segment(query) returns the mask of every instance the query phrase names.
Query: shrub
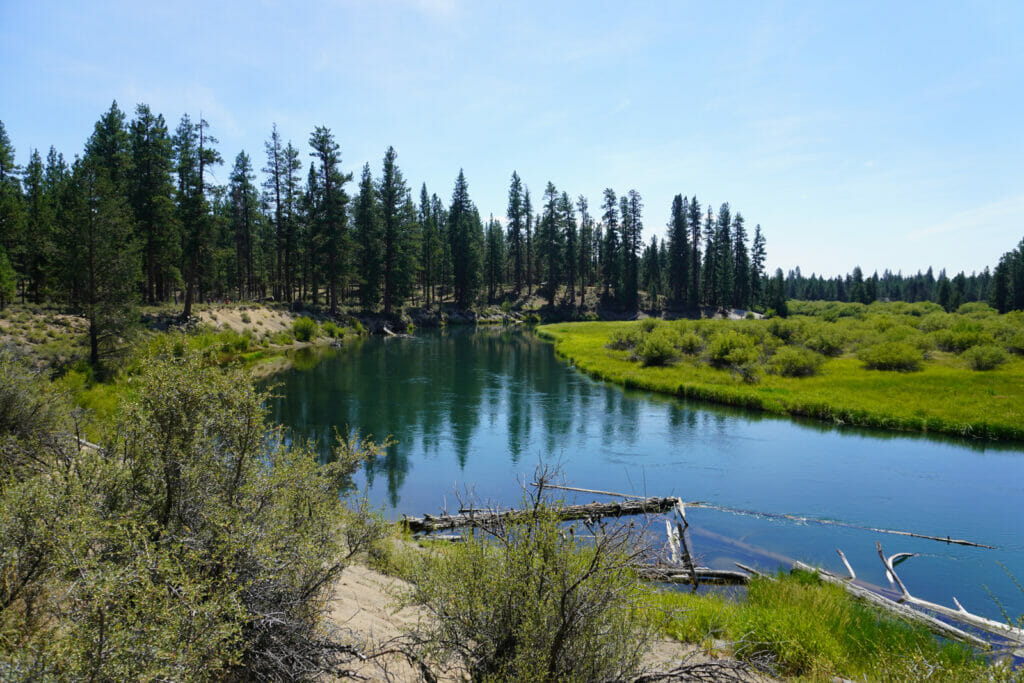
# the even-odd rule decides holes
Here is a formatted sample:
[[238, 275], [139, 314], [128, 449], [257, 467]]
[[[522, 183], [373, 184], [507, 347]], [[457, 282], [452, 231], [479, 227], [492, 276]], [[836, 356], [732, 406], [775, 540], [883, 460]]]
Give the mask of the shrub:
[[316, 336], [319, 326], [314, 320], [306, 316], [302, 316], [293, 321], [292, 330], [296, 340], [303, 342], [307, 342]]
[[961, 315], [970, 315], [983, 317], [995, 315], [999, 312], [984, 302], [967, 302], [959, 306], [956, 312]]
[[858, 351], [858, 357], [868, 369], [904, 371], [915, 371], [920, 369], [923, 358], [923, 354], [915, 347], [904, 342], [887, 342], [866, 347]]
[[758, 354], [750, 337], [731, 330], [716, 333], [710, 340], [706, 350], [707, 358], [710, 364], [716, 367], [723, 367], [736, 366], [757, 359]]
[[618, 329], [611, 334], [606, 347], [613, 350], [630, 350], [635, 348], [642, 338], [641, 331], [634, 329], [623, 331]]
[[846, 338], [834, 325], [830, 324], [816, 326], [807, 336], [803, 342], [806, 347], [826, 356], [838, 356], [842, 354], [846, 343]]
[[789, 342], [800, 331], [801, 327], [798, 321], [781, 318], [773, 318], [768, 321], [767, 326], [769, 332], [773, 335], [785, 342]]
[[962, 355], [971, 369], [977, 371], [991, 370], [1005, 363], [1008, 359], [1007, 353], [1000, 347], [989, 344], [970, 347]]
[[432, 618], [424, 621], [414, 639], [418, 643], [420, 660], [441, 668], [455, 659], [471, 681], [597, 681], [632, 680], [638, 671], [641, 654], [652, 631], [643, 606], [648, 602], [646, 589], [638, 582], [630, 566], [636, 555], [636, 539], [627, 526], [586, 525], [593, 539], [580, 544], [557, 523], [559, 502], [549, 503], [532, 494], [524, 501], [525, 517], [484, 528], [448, 550], [422, 557], [413, 571], [413, 586], [406, 599], [423, 608]]
[[251, 323], [251, 318], [247, 312], [242, 312], [240, 318], [242, 322], [247, 324]]
[[[333, 463], [321, 466], [314, 448], [292, 445], [265, 422], [265, 394], [256, 391], [244, 374], [211, 369], [197, 353], [175, 357], [169, 343], [135, 377], [139, 397], [120, 407], [118, 421], [102, 430], [111, 436], [101, 449], [71, 447], [74, 427], [62, 412], [38, 413], [30, 419], [14, 415], [14, 426], [0, 426], [4, 467], [0, 469], [0, 571], [5, 578], [0, 593], [14, 588], [19, 593], [0, 595], [0, 672], [29, 680], [289, 680], [339, 672], [352, 651], [323, 628], [331, 586], [351, 554], [381, 538], [383, 525], [361, 507], [347, 507], [343, 494], [352, 489], [351, 474], [376, 448], [339, 440]], [[0, 387], [13, 388], [27, 405], [47, 393], [26, 383], [0, 361]], [[33, 448], [32, 469], [7, 467], [14, 443]], [[20, 607], [33, 599], [31, 611]]]
[[321, 328], [324, 334], [331, 338], [337, 338], [344, 335], [344, 330], [332, 321], [328, 320], [321, 325]]
[[678, 338], [676, 344], [678, 349], [682, 352], [688, 355], [694, 355], [700, 352], [704, 344], [704, 340], [696, 333], [691, 331], [681, 334]]
[[673, 331], [664, 326], [656, 327], [650, 334], [644, 336], [636, 346], [635, 355], [645, 366], [656, 366], [668, 364], [675, 359], [677, 353], [675, 344], [678, 337]]
[[824, 358], [819, 354], [807, 349], [797, 347], [787, 346], [778, 350], [772, 358], [769, 364], [770, 371], [775, 374], [791, 377], [804, 377], [814, 375], [820, 367]]
[[648, 317], [641, 320], [639, 324], [641, 330], [645, 333], [652, 332], [655, 328], [659, 326], [661, 322], [660, 319]]
[[979, 326], [967, 324], [963, 321], [950, 328], [936, 331], [931, 335], [937, 347], [944, 351], [960, 353], [974, 346], [993, 343], [993, 338], [991, 334], [982, 330]]

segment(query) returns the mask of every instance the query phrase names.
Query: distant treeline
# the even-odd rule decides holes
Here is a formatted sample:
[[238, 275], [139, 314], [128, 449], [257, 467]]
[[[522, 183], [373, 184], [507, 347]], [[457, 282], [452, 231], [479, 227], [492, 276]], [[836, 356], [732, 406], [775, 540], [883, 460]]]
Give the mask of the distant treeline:
[[648, 304], [752, 306], [764, 297], [764, 239], [758, 227], [750, 244], [742, 216], [723, 203], [716, 216], [709, 205], [706, 216], [696, 198], [675, 197], [667, 239], [643, 242], [642, 197], [633, 189], [619, 198], [611, 188], [604, 191], [599, 216], [592, 215], [584, 195], [573, 199], [549, 182], [536, 212], [527, 185], [513, 172], [505, 222], [482, 220], [461, 170], [448, 203], [422, 185], [417, 202], [397, 164], [394, 148], [387, 148], [379, 178], [365, 164], [358, 179], [342, 169], [340, 149], [330, 129], [317, 126], [307, 141], [312, 159], [306, 170], [298, 148], [271, 128], [260, 178], [245, 151], [236, 156], [225, 185], [214, 184], [211, 169], [223, 163], [207, 122], [183, 117], [173, 134], [162, 116], [139, 104], [131, 122], [115, 103], [98, 121], [83, 153], [70, 164], [52, 146], [45, 159], [34, 149], [23, 169], [15, 161], [15, 152], [0, 122], [0, 303], [17, 295], [38, 302], [51, 298], [84, 310], [111, 301], [165, 302], [180, 297], [186, 315], [195, 301], [210, 298], [300, 300], [336, 311], [341, 303], [387, 313], [407, 303], [429, 306], [446, 300], [460, 306], [537, 293], [554, 303], [582, 303], [587, 288], [598, 289], [605, 303], [634, 309], [641, 304], [640, 290], [648, 291]]
[[870, 303], [877, 300], [896, 300], [909, 302], [928, 301], [938, 303], [948, 311], [956, 310], [963, 303], [979, 301], [988, 303], [1001, 313], [1024, 309], [1024, 240], [1013, 250], [1002, 255], [994, 271], [987, 267], [980, 273], [973, 272], [968, 276], [962, 271], [950, 278], [943, 269], [936, 277], [932, 268], [912, 275], [905, 275], [885, 270], [880, 277], [877, 272], [866, 278], [859, 266], [847, 275], [827, 278], [813, 274], [809, 277], [802, 275], [799, 267], [788, 272], [785, 278], [785, 292], [788, 299], [837, 301]]

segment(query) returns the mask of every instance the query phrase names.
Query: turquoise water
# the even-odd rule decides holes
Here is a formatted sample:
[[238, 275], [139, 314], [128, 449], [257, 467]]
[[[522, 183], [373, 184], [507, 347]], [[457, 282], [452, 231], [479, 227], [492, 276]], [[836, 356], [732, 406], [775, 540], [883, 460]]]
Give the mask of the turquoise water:
[[[917, 596], [950, 605], [955, 594], [968, 609], [1001, 619], [994, 594], [1012, 616], [1024, 613], [1024, 597], [999, 563], [1024, 581], [1024, 452], [1021, 447], [846, 428], [673, 399], [593, 381], [556, 358], [550, 345], [523, 331], [458, 329], [406, 338], [374, 339], [323, 357], [300, 356], [296, 368], [274, 378], [276, 396], [270, 403], [272, 417], [300, 435], [329, 445], [335, 429], [392, 437], [396, 443], [359, 475], [371, 500], [390, 517], [457, 510], [459, 492], [471, 487], [476, 499], [515, 505], [538, 462], [559, 464], [570, 485], [628, 493], [667, 496], [768, 513], [783, 513], [965, 539], [998, 546], [997, 550], [963, 547], [860, 530], [694, 509], [689, 512], [696, 552], [711, 566], [730, 567], [733, 560], [755, 561], [770, 570], [794, 558], [843, 572], [835, 548], [842, 547], [862, 580], [887, 586], [874, 543], [878, 539], [889, 554], [899, 551], [922, 553], [900, 565], [900, 575]], [[588, 502], [594, 496], [568, 494], [574, 502]]]

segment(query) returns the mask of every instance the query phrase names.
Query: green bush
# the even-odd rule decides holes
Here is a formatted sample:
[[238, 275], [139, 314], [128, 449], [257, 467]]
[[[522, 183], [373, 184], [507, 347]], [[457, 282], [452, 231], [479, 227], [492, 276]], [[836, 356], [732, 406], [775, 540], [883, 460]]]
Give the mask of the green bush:
[[996, 310], [984, 302], [967, 302], [959, 306], [956, 312], [961, 315], [968, 315], [984, 317], [999, 314]]
[[465, 542], [444, 551], [422, 557], [412, 572], [412, 587], [407, 601], [420, 606], [429, 615], [415, 635], [421, 661], [439, 669], [455, 660], [471, 681], [607, 681], [632, 680], [639, 670], [640, 658], [652, 630], [646, 607], [649, 595], [631, 570], [637, 540], [627, 526], [605, 527], [586, 525], [592, 539], [580, 544], [558, 523], [558, 502], [549, 504], [531, 495], [522, 507], [530, 512], [510, 522], [491, 525], [465, 537]]
[[636, 346], [635, 353], [636, 358], [640, 360], [644, 366], [655, 366], [668, 364], [674, 360], [677, 354], [676, 345], [678, 336], [666, 326], [658, 326], [650, 333], [644, 336]]
[[803, 343], [806, 347], [826, 356], [838, 356], [842, 354], [847, 341], [844, 334], [832, 324], [819, 324], [809, 331]]
[[887, 342], [866, 347], [858, 351], [858, 359], [862, 361], [867, 369], [905, 371], [915, 371], [920, 369], [923, 358], [922, 352], [913, 346], [904, 342]]
[[759, 354], [755, 348], [753, 340], [749, 336], [741, 334], [733, 330], [725, 330], [712, 336], [708, 343], [706, 350], [706, 356], [710, 364], [716, 367], [723, 367], [736, 366], [756, 360]]
[[631, 329], [626, 331], [616, 330], [611, 334], [606, 347], [613, 350], [630, 350], [635, 348], [639, 343], [643, 337], [642, 333], [636, 329]]
[[661, 324], [661, 319], [648, 317], [643, 319], [639, 323], [640, 329], [645, 333], [650, 333], [657, 327]]
[[176, 357], [169, 343], [133, 379], [138, 396], [120, 407], [117, 421], [101, 430], [109, 436], [100, 449], [73, 447], [68, 435], [76, 432], [68, 410], [49, 385], [5, 359], [0, 359], [0, 566], [0, 676], [6, 680], [292, 680], [337, 672], [353, 655], [323, 627], [332, 585], [351, 555], [381, 538], [383, 525], [363, 508], [345, 504], [354, 470], [378, 449], [340, 441], [331, 464], [321, 465], [312, 446], [293, 446], [265, 422], [266, 395], [255, 390], [246, 375], [213, 369], [195, 352]]
[[804, 377], [816, 374], [824, 359], [821, 355], [810, 350], [791, 346], [787, 346], [778, 350], [769, 362], [769, 368], [772, 373], [790, 377]]
[[344, 335], [344, 329], [340, 327], [332, 321], [328, 320], [321, 325], [321, 328], [324, 334], [331, 338], [337, 338]]
[[676, 344], [678, 349], [682, 352], [688, 355], [695, 355], [699, 353], [703, 347], [704, 343], [704, 339], [694, 332], [685, 332], [679, 335]]
[[971, 347], [964, 352], [962, 356], [972, 370], [980, 371], [991, 370], [1005, 363], [1008, 359], [1008, 354], [1000, 347], [988, 344]]
[[319, 328], [318, 324], [310, 318], [305, 316], [301, 316], [293, 322], [292, 329], [295, 339], [301, 342], [308, 342], [316, 336]]

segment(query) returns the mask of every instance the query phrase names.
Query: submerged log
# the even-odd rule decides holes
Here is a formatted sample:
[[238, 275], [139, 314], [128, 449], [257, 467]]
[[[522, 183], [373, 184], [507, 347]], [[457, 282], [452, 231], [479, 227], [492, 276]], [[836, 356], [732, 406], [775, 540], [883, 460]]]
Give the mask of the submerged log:
[[[666, 512], [674, 508], [678, 499], [674, 497], [651, 497], [644, 499], [603, 503], [597, 502], [579, 505], [569, 505], [553, 509], [561, 520], [595, 519], [645, 514], [654, 514]], [[473, 509], [459, 514], [434, 516], [426, 514], [422, 517], [403, 517], [403, 522], [412, 533], [423, 533], [468, 527], [479, 527], [526, 517], [533, 513], [529, 510], [514, 509], [504, 510], [483, 510]]]

